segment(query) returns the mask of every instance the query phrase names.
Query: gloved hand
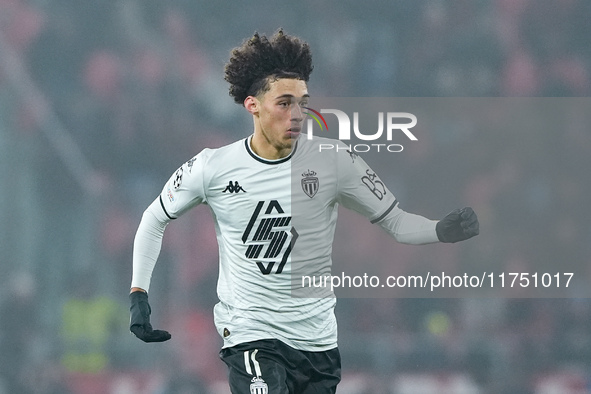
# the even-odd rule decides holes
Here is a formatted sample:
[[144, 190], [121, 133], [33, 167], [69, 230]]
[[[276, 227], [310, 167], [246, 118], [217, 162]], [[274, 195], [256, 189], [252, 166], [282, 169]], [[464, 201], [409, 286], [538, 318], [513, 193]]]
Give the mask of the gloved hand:
[[470, 238], [479, 234], [479, 223], [476, 215], [472, 208], [468, 207], [461, 209], [457, 209], [451, 212], [436, 224], [436, 231], [439, 241], [447, 243], [453, 243], [469, 239]]
[[162, 342], [171, 339], [171, 336], [169, 332], [162, 330], [153, 330], [150, 320], [151, 308], [148, 302], [148, 296], [146, 292], [140, 291], [133, 291], [129, 296], [131, 302], [130, 313], [130, 331], [138, 338], [145, 342]]

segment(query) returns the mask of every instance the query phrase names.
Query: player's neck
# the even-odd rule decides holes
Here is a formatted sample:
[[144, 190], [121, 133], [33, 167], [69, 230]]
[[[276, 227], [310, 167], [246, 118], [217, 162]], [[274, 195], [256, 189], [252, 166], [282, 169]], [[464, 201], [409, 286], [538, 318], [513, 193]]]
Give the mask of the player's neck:
[[260, 157], [267, 160], [278, 160], [286, 157], [292, 152], [292, 147], [278, 148], [268, 142], [264, 135], [255, 132], [252, 137], [250, 143], [250, 147], [255, 154]]

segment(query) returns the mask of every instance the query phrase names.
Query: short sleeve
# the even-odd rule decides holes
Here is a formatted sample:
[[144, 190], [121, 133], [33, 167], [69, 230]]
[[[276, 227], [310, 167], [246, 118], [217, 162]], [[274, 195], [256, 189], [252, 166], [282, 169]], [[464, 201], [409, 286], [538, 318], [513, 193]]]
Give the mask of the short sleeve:
[[378, 176], [366, 163], [360, 156], [343, 145], [336, 153], [337, 157], [338, 184], [337, 189], [337, 201], [346, 208], [356, 211], [369, 219], [372, 223], [376, 223], [388, 214], [397, 204], [396, 198]]
[[176, 219], [193, 207], [206, 202], [206, 193], [204, 185], [204, 176], [206, 169], [206, 165], [210, 150], [206, 149], [182, 165], [169, 179], [165, 185], [160, 195], [160, 202], [167, 216], [171, 219]]

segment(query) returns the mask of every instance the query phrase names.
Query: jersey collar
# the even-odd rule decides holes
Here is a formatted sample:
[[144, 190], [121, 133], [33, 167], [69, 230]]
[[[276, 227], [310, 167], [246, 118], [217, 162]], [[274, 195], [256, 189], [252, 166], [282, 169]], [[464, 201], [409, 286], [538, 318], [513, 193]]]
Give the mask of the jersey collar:
[[289, 155], [283, 158], [275, 160], [271, 160], [265, 159], [257, 155], [250, 147], [250, 143], [253, 136], [251, 135], [245, 139], [245, 147], [250, 156], [256, 160], [262, 163], [272, 165], [280, 164], [285, 162], [291, 159], [297, 149], [298, 144], [298, 140], [295, 141], [293, 148]]

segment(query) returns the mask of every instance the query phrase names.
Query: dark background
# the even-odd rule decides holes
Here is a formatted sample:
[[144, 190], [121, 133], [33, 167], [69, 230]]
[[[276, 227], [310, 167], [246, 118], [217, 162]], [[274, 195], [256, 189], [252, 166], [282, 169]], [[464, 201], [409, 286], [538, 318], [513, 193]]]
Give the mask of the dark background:
[[[591, 88], [590, 2], [582, 0], [447, 0], [250, 2], [144, 1], [0, 0], [0, 361], [0, 393], [227, 393], [226, 368], [217, 356], [221, 341], [213, 328], [217, 250], [211, 217], [206, 207], [198, 207], [169, 227], [151, 290], [154, 323], [173, 332], [172, 342], [147, 346], [127, 333], [132, 240], [142, 212], [177, 167], [205, 147], [217, 147], [251, 133], [250, 117], [228, 97], [222, 71], [231, 49], [255, 31], [271, 34], [279, 27], [310, 42], [316, 64], [308, 88], [314, 96], [382, 97], [587, 97]], [[425, 264], [437, 258], [443, 266], [493, 265], [508, 271], [528, 272], [542, 260], [561, 272], [565, 263], [589, 261], [591, 236], [587, 201], [591, 140], [585, 115], [551, 127], [533, 127], [527, 132], [497, 128], [493, 117], [487, 130], [475, 129], [468, 123], [431, 126], [417, 144], [395, 158], [385, 178], [405, 209], [437, 219], [457, 206], [472, 205], [482, 220], [482, 235], [465, 244], [419, 247], [399, 246], [385, 237], [357, 237], [360, 251], [376, 242], [391, 242], [393, 264]], [[344, 371], [339, 393], [588, 393], [591, 358], [591, 302], [577, 294], [561, 299], [533, 299], [516, 297], [341, 299], [337, 306]], [[359, 217], [343, 211], [337, 238], [360, 223]], [[585, 114], [589, 102], [581, 101], [574, 114]]]

